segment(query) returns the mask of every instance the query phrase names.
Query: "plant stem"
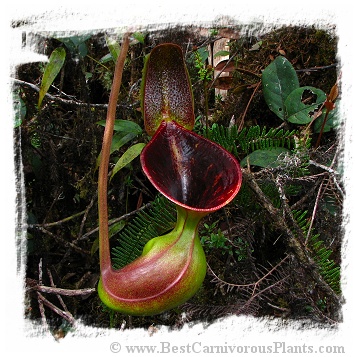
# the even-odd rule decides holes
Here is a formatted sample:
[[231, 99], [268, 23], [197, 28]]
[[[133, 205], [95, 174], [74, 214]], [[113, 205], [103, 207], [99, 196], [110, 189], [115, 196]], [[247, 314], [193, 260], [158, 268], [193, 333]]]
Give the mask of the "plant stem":
[[206, 124], [205, 128], [206, 134], [207, 139], [209, 135], [208, 130], [209, 125], [208, 124], [208, 113], [209, 109], [208, 100], [209, 92], [207, 84], [207, 80], [205, 78], [203, 82], [204, 92], [204, 96], [205, 116]]
[[322, 124], [318, 137], [315, 147], [316, 150], [319, 147], [322, 136], [326, 122], [328, 118], [329, 112], [330, 112], [328, 108], [327, 110]]
[[103, 139], [101, 161], [99, 169], [98, 184], [98, 204], [99, 226], [99, 238], [100, 260], [100, 270], [102, 271], [110, 268], [111, 264], [109, 240], [108, 217], [107, 191], [108, 179], [108, 170], [110, 153], [116, 112], [116, 107], [122, 79], [123, 68], [129, 45], [129, 34], [124, 35], [120, 54], [116, 63], [113, 81], [110, 94], [106, 120], [106, 124]]

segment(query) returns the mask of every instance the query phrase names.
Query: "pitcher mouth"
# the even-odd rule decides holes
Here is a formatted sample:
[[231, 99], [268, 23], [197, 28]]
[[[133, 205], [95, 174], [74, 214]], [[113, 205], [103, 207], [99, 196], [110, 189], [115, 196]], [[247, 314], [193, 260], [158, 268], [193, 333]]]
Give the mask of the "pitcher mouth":
[[173, 121], [162, 121], [154, 136], [141, 153], [141, 162], [143, 171], [157, 190], [173, 202], [187, 209], [204, 212], [213, 212], [231, 202], [240, 189], [242, 178], [241, 170], [238, 162], [235, 157], [219, 145], [185, 128]]

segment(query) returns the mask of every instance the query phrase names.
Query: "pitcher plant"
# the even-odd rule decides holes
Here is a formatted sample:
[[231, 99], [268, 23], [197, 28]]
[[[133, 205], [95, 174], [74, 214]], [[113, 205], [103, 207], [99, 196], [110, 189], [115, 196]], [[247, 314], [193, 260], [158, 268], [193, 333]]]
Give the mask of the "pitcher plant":
[[108, 229], [100, 227], [100, 268], [101, 272], [98, 290], [101, 300], [109, 307], [119, 312], [131, 315], [154, 315], [176, 307], [191, 298], [201, 286], [206, 274], [206, 258], [199, 239], [198, 228], [199, 223], [204, 216], [221, 208], [231, 202], [240, 189], [242, 176], [239, 164], [233, 155], [217, 144], [193, 132], [195, 120], [191, 84], [181, 48], [174, 44], [162, 44], [155, 47], [147, 58], [143, 72], [142, 91], [142, 108], [146, 132], [152, 137], [141, 153], [140, 159], [143, 171], [154, 187], [176, 205], [177, 221], [174, 229], [165, 235], [154, 238], [147, 242], [140, 257], [119, 270], [113, 269], [110, 256]]

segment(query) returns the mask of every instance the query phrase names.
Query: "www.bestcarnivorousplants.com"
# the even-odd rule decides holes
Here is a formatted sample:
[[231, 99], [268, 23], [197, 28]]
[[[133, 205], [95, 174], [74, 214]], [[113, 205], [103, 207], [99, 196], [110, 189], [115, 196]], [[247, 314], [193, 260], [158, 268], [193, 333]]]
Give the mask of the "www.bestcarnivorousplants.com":
[[268, 345], [230, 345], [226, 343], [223, 345], [207, 345], [200, 342], [196, 342], [185, 344], [173, 344], [169, 342], [161, 342], [156, 345], [131, 345], [121, 346], [121, 344], [117, 342], [112, 342], [109, 349], [114, 353], [124, 352], [131, 353], [157, 353], [162, 354], [166, 353], [197, 354], [201, 353], [222, 354], [294, 354], [310, 354], [314, 353], [319, 354], [344, 354], [345, 350], [344, 346], [314, 346], [305, 344], [299, 345], [289, 345], [284, 342], [273, 342]]

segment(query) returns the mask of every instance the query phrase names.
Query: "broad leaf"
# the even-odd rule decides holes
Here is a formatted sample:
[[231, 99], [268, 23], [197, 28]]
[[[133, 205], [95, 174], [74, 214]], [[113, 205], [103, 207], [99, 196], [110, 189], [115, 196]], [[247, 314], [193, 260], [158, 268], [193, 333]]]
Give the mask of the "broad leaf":
[[87, 34], [68, 37], [61, 37], [55, 38], [64, 44], [68, 48], [71, 53], [75, 55], [78, 54], [82, 58], [86, 56], [88, 51], [85, 41], [89, 39], [92, 35], [88, 32]]
[[116, 39], [110, 38], [112, 37], [105, 36], [106, 43], [108, 47], [113, 60], [114, 60], [115, 63], [117, 59], [120, 52], [120, 46]]
[[139, 43], [144, 44], [145, 36], [145, 34], [140, 32], [135, 32], [137, 33], [133, 33], [132, 37], [139, 42]]
[[265, 168], [274, 168], [280, 166], [280, 155], [289, 153], [290, 151], [288, 149], [281, 147], [272, 148], [263, 150], [256, 150], [243, 159], [240, 163], [241, 166], [244, 167], [248, 165], [257, 166]]
[[[142, 133], [142, 129], [139, 125], [134, 122], [127, 120], [115, 120], [114, 129], [115, 133], [112, 138], [112, 142], [110, 150], [110, 154], [116, 151]], [[101, 152], [97, 159], [96, 164], [96, 168], [98, 168], [100, 164], [101, 156]], [[97, 124], [105, 127], [106, 123], [106, 120], [100, 120]]]
[[[115, 120], [114, 127], [114, 131], [119, 132], [130, 133], [134, 133], [138, 135], [142, 133], [142, 128], [136, 123], [132, 121], [128, 120], [124, 120], [118, 119], [119, 120]], [[102, 120], [98, 122], [97, 123], [97, 124], [103, 126], [104, 128], [106, 124], [106, 120]]]
[[268, 66], [265, 69], [262, 74], [262, 81], [264, 98], [268, 106], [280, 119], [284, 120], [286, 119], [285, 106], [284, 106], [286, 98], [290, 95], [291, 92], [299, 87], [299, 83], [296, 71], [294, 69], [289, 61], [284, 56], [279, 56]]
[[38, 104], [38, 108], [40, 108], [44, 97], [48, 90], [51, 85], [63, 66], [66, 56], [66, 52], [64, 48], [60, 47], [60, 48], [55, 49], [52, 53], [46, 66], [44, 72], [40, 88]]
[[206, 62], [209, 56], [209, 52], [207, 48], [208, 47], [202, 47], [197, 50], [197, 51], [199, 54], [201, 58], [201, 60], [203, 63]]
[[126, 150], [124, 154], [120, 157], [115, 166], [111, 175], [110, 180], [113, 178], [116, 173], [131, 162], [138, 156], [139, 156], [145, 145], [145, 143], [136, 143], [138, 144], [133, 145]]
[[306, 86], [295, 89], [286, 99], [285, 104], [287, 121], [297, 124], [307, 124], [311, 122], [315, 113], [320, 107], [326, 99], [326, 94], [321, 90], [310, 86]]
[[214, 58], [219, 57], [229, 56], [230, 54], [230, 52], [225, 50], [221, 50], [214, 54]]

